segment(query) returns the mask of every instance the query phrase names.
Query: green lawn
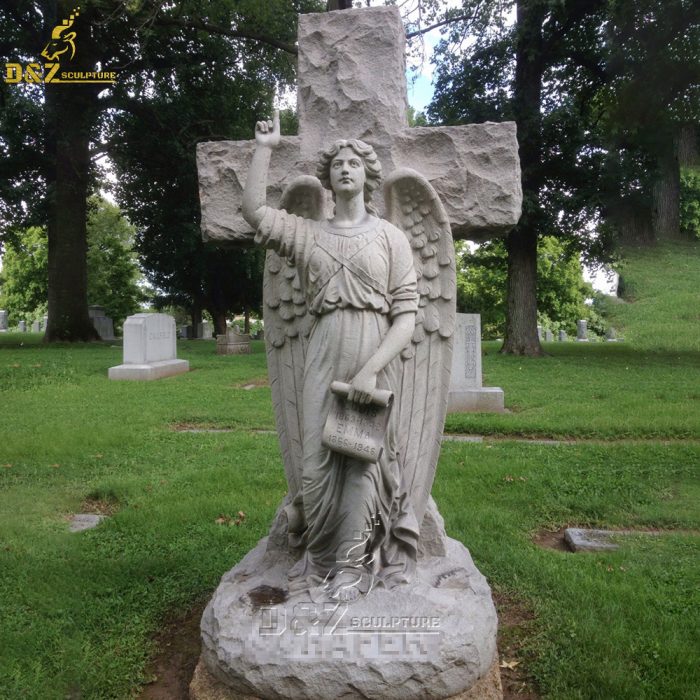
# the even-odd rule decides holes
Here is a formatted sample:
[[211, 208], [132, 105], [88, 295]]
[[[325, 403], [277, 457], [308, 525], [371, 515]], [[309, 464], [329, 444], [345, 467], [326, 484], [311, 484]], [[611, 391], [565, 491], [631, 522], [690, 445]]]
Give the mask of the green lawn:
[[[275, 435], [264, 433], [274, 427], [262, 343], [255, 343], [252, 356], [217, 357], [213, 341], [181, 341], [178, 355], [191, 361], [191, 373], [150, 383], [107, 381], [107, 368], [121, 362], [121, 349], [107, 344], [41, 346], [38, 336], [3, 334], [0, 343], [0, 699], [133, 698], [147, 680], [147, 662], [154, 650], [153, 636], [162, 625], [207, 599], [223, 574], [264, 535], [286, 489]], [[694, 344], [698, 327], [677, 332], [672, 343], [636, 343], [637, 322], [628, 303], [624, 344], [551, 344], [544, 359], [501, 357], [493, 344], [485, 344], [485, 384], [503, 386], [511, 414], [450, 416], [449, 430], [502, 437], [478, 444], [445, 442], [433, 491], [450, 535], [464, 541], [501, 600], [515, 601], [529, 621], [513, 630], [505, 660], [516, 661], [541, 698], [697, 699], [700, 686], [699, 544], [700, 518], [700, 417], [698, 412], [700, 352]], [[662, 529], [665, 533], [624, 538], [617, 553], [575, 555], [534, 544], [538, 533], [569, 525]], [[67, 516], [89, 509], [111, 512], [112, 518], [93, 531], [68, 534]], [[514, 441], [524, 436], [559, 437], [564, 444], [546, 445]], [[195, 433], [175, 430], [186, 426], [227, 427], [231, 432]], [[671, 292], [659, 292], [646, 317], [655, 318]], [[673, 314], [692, 314], [686, 302], [675, 304]], [[240, 510], [246, 515], [238, 526], [232, 523]]]

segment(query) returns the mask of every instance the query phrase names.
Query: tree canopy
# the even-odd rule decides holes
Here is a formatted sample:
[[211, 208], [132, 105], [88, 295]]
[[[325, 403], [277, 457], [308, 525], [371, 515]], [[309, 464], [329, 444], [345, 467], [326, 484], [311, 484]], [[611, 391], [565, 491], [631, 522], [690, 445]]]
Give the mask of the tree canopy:
[[[91, 197], [88, 206], [87, 237], [87, 285], [90, 304], [103, 306], [107, 316], [112, 318], [117, 330], [127, 316], [137, 312], [144, 296], [140, 286], [140, 274], [133, 250], [134, 230], [117, 207], [100, 197]], [[46, 229], [41, 227], [30, 227], [7, 244], [0, 276], [0, 307], [8, 310], [10, 321], [15, 323], [22, 319], [41, 319], [47, 312], [48, 286], [48, 239]]]
[[[76, 52], [70, 63], [71, 70], [86, 71], [109, 68], [119, 74], [115, 85], [37, 83], [2, 84], [2, 97], [5, 116], [0, 131], [3, 162], [0, 208], [3, 240], [9, 240], [31, 224], [47, 225], [49, 244], [48, 289], [50, 323], [46, 339], [83, 340], [95, 337], [87, 312], [86, 230], [87, 196], [94, 187], [95, 159], [115, 146], [114, 116], [124, 110], [135, 115], [157, 90], [165, 102], [186, 83], [194, 83], [214, 93], [222, 88], [221, 78], [243, 77], [266, 85], [270, 91], [292, 82], [294, 71], [293, 57], [298, 13], [320, 8], [315, 0], [273, 0], [267, 3], [226, 0], [164, 4], [153, 0], [129, 4], [118, 0], [87, 0], [74, 23]], [[37, 59], [54, 26], [69, 16], [74, 7], [69, 0], [5, 2], [0, 9], [0, 61], [24, 64]], [[141, 128], [148, 133], [157, 118], [151, 110], [142, 111]], [[230, 137], [230, 132], [211, 132], [209, 138]], [[209, 56], [214, 43], [219, 48]]]

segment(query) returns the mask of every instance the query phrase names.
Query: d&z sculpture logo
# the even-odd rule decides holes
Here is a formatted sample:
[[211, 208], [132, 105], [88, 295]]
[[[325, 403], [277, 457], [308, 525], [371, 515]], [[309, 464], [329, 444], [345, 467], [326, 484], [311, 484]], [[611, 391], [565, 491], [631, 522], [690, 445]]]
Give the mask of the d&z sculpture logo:
[[70, 83], [75, 84], [96, 83], [113, 84], [116, 80], [116, 71], [82, 71], [65, 69], [66, 63], [70, 63], [76, 55], [76, 40], [78, 36], [74, 23], [80, 14], [79, 6], [65, 19], [53, 28], [50, 39], [40, 54], [48, 62], [42, 63], [34, 62], [23, 65], [19, 63], [5, 63], [6, 69], [5, 82], [12, 84], [23, 82], [31, 84], [52, 83]]

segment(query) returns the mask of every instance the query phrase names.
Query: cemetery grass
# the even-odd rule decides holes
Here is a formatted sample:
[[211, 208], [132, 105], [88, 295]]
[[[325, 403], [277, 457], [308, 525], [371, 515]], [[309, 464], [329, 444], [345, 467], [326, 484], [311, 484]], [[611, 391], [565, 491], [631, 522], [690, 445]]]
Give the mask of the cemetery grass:
[[[38, 336], [3, 334], [0, 343], [0, 698], [130, 698], [151, 681], [148, 663], [163, 625], [206, 601], [222, 575], [266, 533], [285, 486], [272, 415], [262, 342], [250, 356], [216, 357], [212, 341], [181, 341], [178, 355], [191, 361], [191, 373], [155, 382], [108, 382], [106, 369], [121, 362], [121, 348], [105, 344], [42, 346]], [[514, 412], [503, 416], [474, 415], [451, 427], [505, 438], [483, 443], [445, 443], [433, 491], [451, 536], [464, 541], [501, 599], [516, 600], [528, 613], [526, 624], [509, 630], [506, 663], [519, 665], [544, 698], [692, 698], [700, 684], [698, 665], [698, 514], [700, 447], [692, 380], [697, 374], [697, 354], [685, 347], [635, 352], [624, 344], [570, 345], [557, 346], [542, 361], [500, 356], [489, 345], [484, 363], [487, 384], [503, 386]], [[557, 531], [566, 525], [663, 529], [664, 535], [625, 537], [618, 553], [579, 555], [539, 547], [535, 541], [542, 530]], [[69, 515], [89, 510], [112, 515], [97, 529], [74, 535], [67, 533]], [[528, 444], [505, 439], [528, 435], [597, 440], [557, 445]], [[610, 394], [595, 399], [602, 390], [601, 373]], [[185, 432], [218, 428], [229, 432]]]

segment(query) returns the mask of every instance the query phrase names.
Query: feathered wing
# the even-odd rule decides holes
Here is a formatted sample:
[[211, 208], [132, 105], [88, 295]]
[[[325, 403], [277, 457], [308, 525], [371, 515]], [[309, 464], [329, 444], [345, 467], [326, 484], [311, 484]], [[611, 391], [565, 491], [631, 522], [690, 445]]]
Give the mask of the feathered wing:
[[[284, 467], [289, 489], [287, 501], [293, 505], [300, 493], [301, 483], [303, 432], [303, 408], [302, 403], [303, 373], [306, 344], [310, 324], [299, 273], [293, 262], [269, 249], [266, 258], [263, 282], [263, 311], [269, 379]], [[319, 180], [311, 176], [299, 176], [283, 192], [280, 208], [305, 218], [318, 220], [322, 216], [324, 204], [324, 191]], [[290, 533], [295, 529], [295, 517], [302, 515], [287, 507]]]
[[435, 190], [425, 178], [412, 169], [404, 168], [394, 171], [388, 178], [384, 187], [388, 220], [404, 232], [411, 244], [418, 282], [419, 306], [412, 343], [403, 351], [403, 373], [399, 419], [399, 452], [404, 479], [418, 523], [422, 523], [427, 509], [439, 454], [448, 398], [456, 307], [456, 277], [454, 247], [448, 218]]

